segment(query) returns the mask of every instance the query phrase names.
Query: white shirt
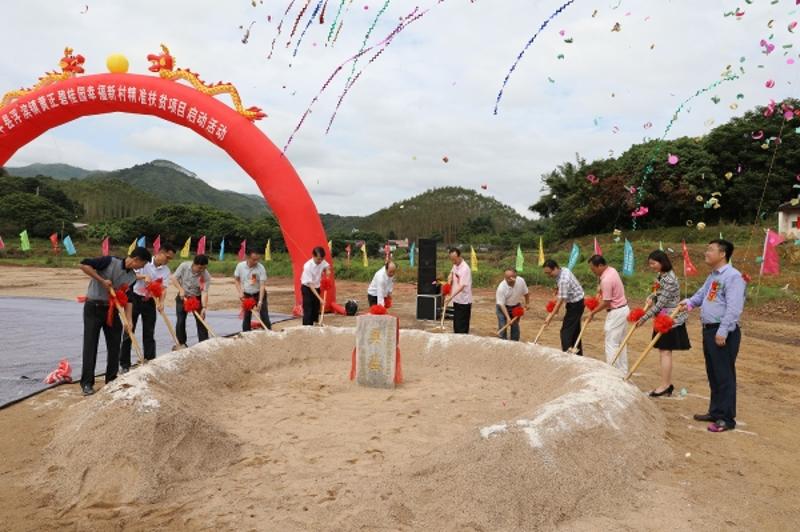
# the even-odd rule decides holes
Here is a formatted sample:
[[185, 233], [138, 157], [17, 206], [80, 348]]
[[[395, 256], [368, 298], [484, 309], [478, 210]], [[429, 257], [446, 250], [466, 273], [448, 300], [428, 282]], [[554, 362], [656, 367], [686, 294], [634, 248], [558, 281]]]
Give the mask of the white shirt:
[[504, 280], [499, 284], [496, 293], [496, 305], [514, 306], [521, 303], [525, 295], [528, 294], [528, 288], [523, 278], [517, 275], [516, 281], [513, 287], [511, 286]]
[[[150, 277], [151, 282], [162, 279], [164, 288], [166, 289], [170, 281], [170, 269], [168, 265], [156, 266], [152, 260], [142, 268], [135, 271], [137, 275], [142, 275]], [[143, 280], [137, 280], [133, 289], [134, 293], [143, 297], [148, 297], [149, 295]]]
[[393, 277], [388, 276], [385, 266], [375, 273], [371, 282], [368, 288], [368, 295], [377, 297], [379, 305], [384, 305], [384, 297], [392, 295], [393, 285]]
[[460, 265], [453, 265], [451, 270], [452, 278], [452, 293], [459, 289], [459, 287], [464, 286], [463, 290], [456, 295], [452, 300], [454, 303], [463, 304], [472, 304], [471, 281], [471, 272], [470, 267], [465, 260], [462, 259]]
[[330, 266], [324, 259], [318, 264], [315, 263], [313, 258], [307, 261], [304, 265], [301, 277], [301, 285], [309, 285], [318, 289], [320, 285], [322, 274]]
[[252, 268], [248, 266], [247, 261], [243, 261], [237, 264], [234, 273], [234, 277], [238, 279], [242, 285], [242, 289], [245, 294], [259, 294], [261, 283], [267, 281], [267, 275], [265, 267], [261, 263], [257, 263]]

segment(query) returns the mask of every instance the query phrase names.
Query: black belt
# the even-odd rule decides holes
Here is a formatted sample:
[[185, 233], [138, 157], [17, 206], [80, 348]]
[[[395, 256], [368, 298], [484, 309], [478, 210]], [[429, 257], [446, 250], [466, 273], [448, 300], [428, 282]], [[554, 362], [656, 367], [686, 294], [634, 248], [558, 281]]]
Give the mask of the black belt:
[[609, 312], [610, 311], [616, 310], [624, 308], [628, 306], [627, 303], [623, 305], [618, 307], [613, 308], [609, 308]]
[[721, 324], [719, 323], [707, 323], [702, 325], [703, 329], [706, 329], [719, 328]]
[[100, 306], [107, 306], [109, 305], [109, 301], [107, 300], [93, 299], [87, 299], [85, 303], [89, 303]]
[[255, 297], [259, 296], [259, 293], [244, 293], [244, 296], [248, 296]]

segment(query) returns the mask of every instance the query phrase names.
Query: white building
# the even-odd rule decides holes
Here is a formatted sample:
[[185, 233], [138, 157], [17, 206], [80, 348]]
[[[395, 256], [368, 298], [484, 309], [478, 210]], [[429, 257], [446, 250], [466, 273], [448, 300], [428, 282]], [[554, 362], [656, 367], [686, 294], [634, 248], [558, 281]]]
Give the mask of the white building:
[[788, 202], [779, 206], [778, 211], [778, 232], [787, 238], [792, 239], [800, 239], [800, 202]]

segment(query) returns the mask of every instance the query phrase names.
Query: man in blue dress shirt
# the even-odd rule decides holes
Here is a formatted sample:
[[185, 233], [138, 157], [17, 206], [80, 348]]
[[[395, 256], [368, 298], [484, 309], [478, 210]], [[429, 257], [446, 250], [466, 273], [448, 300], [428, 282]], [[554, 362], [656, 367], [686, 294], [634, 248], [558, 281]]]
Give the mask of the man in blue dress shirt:
[[701, 288], [690, 298], [681, 302], [689, 311], [700, 306], [703, 338], [703, 347], [707, 373], [711, 394], [708, 413], [694, 415], [695, 420], [712, 422], [707, 429], [712, 432], [722, 432], [734, 429], [736, 424], [736, 383], [735, 364], [741, 340], [739, 321], [744, 306], [746, 285], [741, 273], [729, 264], [734, 248], [731, 242], [721, 239], [715, 239], [710, 242], [705, 252], [705, 261], [713, 270]]

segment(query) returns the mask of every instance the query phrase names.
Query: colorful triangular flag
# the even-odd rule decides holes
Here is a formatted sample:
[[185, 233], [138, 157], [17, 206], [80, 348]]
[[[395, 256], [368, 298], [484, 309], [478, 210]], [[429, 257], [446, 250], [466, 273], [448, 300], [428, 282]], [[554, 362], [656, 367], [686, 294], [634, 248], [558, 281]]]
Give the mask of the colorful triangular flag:
[[470, 246], [470, 268], [472, 272], [477, 272], [478, 270], [478, 258], [473, 246]]
[[186, 241], [182, 249], [181, 248], [180, 257], [183, 258], [187, 258], [190, 256], [190, 252], [191, 242], [192, 238], [190, 236]]
[[603, 255], [602, 250], [598, 242], [596, 236], [594, 239], [594, 254], [602, 256]]
[[223, 238], [220, 243], [220, 248], [218, 261], [224, 261], [225, 245], [225, 239]]
[[580, 249], [577, 243], [573, 243], [573, 244], [568, 262], [567, 268], [572, 271], [575, 267], [580, 257]]
[[515, 268], [518, 273], [523, 273], [524, 269], [524, 257], [523, 253], [519, 244], [518, 245], [516, 257], [516, 263]]
[[145, 236], [141, 236], [138, 240], [137, 243], [137, 247], [146, 247], [146, 238]]
[[369, 266], [369, 264], [366, 247], [366, 242], [364, 242], [361, 247], [362, 257], [362, 263], [365, 268]]
[[199, 240], [197, 246], [197, 255], [205, 255], [206, 251], [206, 237], [204, 234]]
[[137, 241], [137, 239], [134, 239], [130, 245], [127, 252], [127, 255], [130, 256], [130, 255], [136, 247]]
[[156, 238], [153, 243], [153, 250], [154, 254], [158, 254], [160, 250], [161, 246], [161, 242], [160, 233]]
[[538, 266], [543, 266], [545, 262], [545, 256], [543, 248], [543, 239], [541, 236], [539, 239], [539, 251], [538, 262]]
[[27, 230], [22, 230], [24, 231], [20, 233], [20, 238], [21, 250], [24, 251], [29, 251], [31, 248]]
[[271, 239], [268, 239], [268, 240], [265, 247], [264, 258], [264, 262], [268, 262], [272, 260], [271, 255]]
[[105, 237], [102, 242], [101, 245], [101, 252], [103, 256], [108, 256], [110, 253], [110, 241], [109, 237]]
[[0, 237], [0, 250], [6, 249], [5, 248], [5, 244], [1, 236]]
[[245, 259], [246, 253], [246, 239], [241, 241], [240, 248], [238, 252], [238, 260], [241, 261]]
[[682, 241], [682, 247], [684, 266], [684, 277], [697, 275], [698, 271], [691, 261], [685, 241]]
[[631, 276], [634, 274], [635, 262], [634, 251], [631, 242], [625, 239], [624, 250], [624, 254], [622, 272], [623, 276]]
[[63, 240], [63, 244], [65, 248], [68, 255], [72, 256], [76, 254], [76, 249], [71, 239], [70, 235], [67, 235]]

